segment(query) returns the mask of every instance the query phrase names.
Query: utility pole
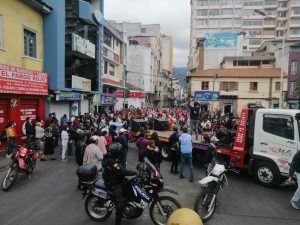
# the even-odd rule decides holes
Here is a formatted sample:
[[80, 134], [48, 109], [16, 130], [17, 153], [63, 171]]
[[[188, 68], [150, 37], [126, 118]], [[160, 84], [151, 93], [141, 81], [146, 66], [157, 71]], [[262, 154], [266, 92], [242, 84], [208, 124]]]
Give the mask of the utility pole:
[[211, 106], [211, 111], [213, 111], [214, 107], [214, 102], [213, 97], [215, 90], [215, 80], [218, 79], [218, 74], [214, 74], [213, 79], [213, 91], [211, 95], [211, 102], [212, 100], [211, 104], [212, 108]]

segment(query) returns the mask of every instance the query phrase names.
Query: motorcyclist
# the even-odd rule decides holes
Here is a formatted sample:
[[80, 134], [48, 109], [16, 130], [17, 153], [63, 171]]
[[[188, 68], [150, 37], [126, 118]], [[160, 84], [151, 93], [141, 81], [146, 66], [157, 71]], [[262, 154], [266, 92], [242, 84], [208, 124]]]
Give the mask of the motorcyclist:
[[104, 158], [103, 163], [103, 178], [105, 185], [114, 195], [113, 201], [115, 202], [116, 210], [116, 214], [115, 225], [119, 225], [121, 224], [122, 212], [124, 207], [123, 190], [123, 184], [125, 180], [125, 176], [132, 176], [136, 175], [136, 172], [128, 170], [123, 169], [123, 168], [121, 164], [118, 160], [120, 154], [122, 154], [122, 145], [116, 142], [115, 142], [109, 146], [108, 151]]

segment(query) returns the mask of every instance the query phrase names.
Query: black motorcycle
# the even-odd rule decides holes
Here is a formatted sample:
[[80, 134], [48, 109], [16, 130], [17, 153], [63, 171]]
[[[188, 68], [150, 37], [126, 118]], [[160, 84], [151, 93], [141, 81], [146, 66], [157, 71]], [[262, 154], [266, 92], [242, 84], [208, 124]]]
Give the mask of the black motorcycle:
[[[166, 192], [179, 195], [176, 191], [171, 188], [165, 187], [163, 179], [159, 172], [149, 160], [145, 157], [145, 165], [143, 168], [139, 167], [137, 175], [130, 179], [126, 179], [124, 183], [124, 198], [125, 206], [123, 212], [123, 217], [129, 219], [136, 219], [142, 215], [145, 208], [149, 205], [150, 218], [155, 225], [165, 225], [169, 217], [176, 209], [181, 208], [180, 203], [175, 199], [169, 196], [160, 196], [159, 193]], [[86, 196], [85, 205], [85, 210], [88, 216], [93, 220], [104, 222], [112, 213], [115, 209], [115, 204], [113, 200], [112, 195], [105, 186], [103, 180], [97, 177], [95, 167], [90, 167], [89, 171], [86, 171], [81, 173], [77, 172], [83, 192], [84, 199]]]

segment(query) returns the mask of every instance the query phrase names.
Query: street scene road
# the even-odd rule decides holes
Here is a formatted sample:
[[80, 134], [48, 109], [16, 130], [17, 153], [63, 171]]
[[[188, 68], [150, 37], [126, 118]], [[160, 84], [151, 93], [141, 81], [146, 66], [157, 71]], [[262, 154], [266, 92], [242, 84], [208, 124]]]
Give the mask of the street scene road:
[[[101, 223], [91, 221], [85, 212], [81, 192], [77, 190], [77, 178], [75, 173], [77, 166], [74, 159], [70, 158], [67, 162], [55, 161], [38, 162], [30, 182], [24, 175], [20, 175], [15, 185], [7, 192], [0, 192], [0, 202], [1, 206], [0, 215], [0, 225], [30, 225], [34, 224], [45, 225], [72, 225], [87, 225], [100, 224], [107, 225], [114, 224], [114, 214], [105, 222]], [[209, 225], [300, 225], [300, 213], [291, 208], [289, 201], [295, 190], [295, 187], [284, 187], [276, 189], [271, 189], [263, 187], [254, 182], [250, 177], [229, 173], [228, 175], [229, 185], [224, 188], [218, 195], [218, 203], [216, 211], [211, 220], [204, 224]], [[195, 182], [191, 183], [186, 179], [180, 179], [177, 176], [169, 174], [170, 162], [164, 161], [162, 164], [162, 174], [165, 180], [165, 185], [173, 187], [179, 192], [179, 196], [174, 196], [181, 203], [183, 207], [193, 208], [194, 202], [199, 190], [198, 179], [204, 177], [204, 168], [195, 164]], [[146, 208], [143, 216], [136, 220], [122, 220], [124, 225], [152, 224]], [[128, 158], [128, 168], [134, 169], [137, 160], [136, 149], [132, 143], [129, 151]], [[0, 174], [2, 180], [4, 174], [3, 170]], [[188, 171], [185, 167], [186, 176]]]

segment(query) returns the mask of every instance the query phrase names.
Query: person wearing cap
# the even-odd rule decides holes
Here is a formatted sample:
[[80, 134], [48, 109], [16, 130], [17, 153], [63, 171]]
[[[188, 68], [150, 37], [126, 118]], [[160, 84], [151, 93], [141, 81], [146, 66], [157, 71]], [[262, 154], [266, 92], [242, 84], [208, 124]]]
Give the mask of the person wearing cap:
[[180, 134], [177, 127], [174, 127], [173, 130], [173, 134], [170, 135], [169, 140], [169, 146], [171, 150], [170, 153], [172, 162], [170, 172], [173, 174], [178, 174], [178, 165], [180, 153], [179, 142], [179, 138]]
[[83, 158], [83, 164], [92, 164], [96, 165], [98, 170], [101, 170], [102, 166], [103, 155], [101, 151], [97, 145], [98, 140], [98, 136], [92, 136], [90, 139], [90, 144], [86, 147]]
[[217, 149], [215, 144], [218, 142], [219, 142], [219, 140], [216, 136], [212, 136], [210, 139], [210, 144], [208, 145], [208, 149], [206, 157], [206, 163], [208, 164], [212, 162], [215, 162], [217, 157]]
[[127, 154], [128, 150], [128, 139], [126, 135], [127, 130], [123, 128], [121, 128], [120, 131], [119, 135], [117, 139], [118, 142], [122, 145], [122, 149], [119, 157], [119, 161], [121, 162], [123, 169], [126, 169]]
[[188, 161], [190, 173], [190, 182], [193, 182], [194, 180], [194, 171], [192, 159], [192, 137], [189, 133], [188, 135], [188, 130], [185, 126], [183, 129], [183, 134], [180, 135], [179, 139], [181, 155], [180, 174], [180, 179], [184, 178], [183, 172], [184, 168], [185, 161]]

